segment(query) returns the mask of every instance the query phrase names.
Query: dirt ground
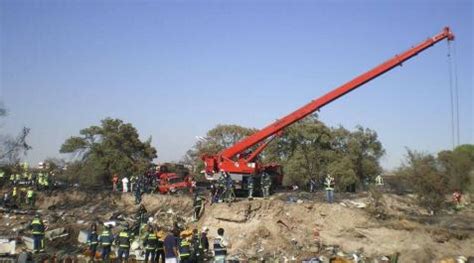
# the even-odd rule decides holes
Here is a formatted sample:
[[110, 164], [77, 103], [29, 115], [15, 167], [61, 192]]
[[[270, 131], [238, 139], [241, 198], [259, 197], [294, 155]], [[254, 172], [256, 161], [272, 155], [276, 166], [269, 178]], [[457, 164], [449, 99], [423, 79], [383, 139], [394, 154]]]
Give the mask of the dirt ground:
[[[372, 200], [367, 193], [338, 195], [335, 203], [331, 204], [324, 202], [322, 193], [287, 192], [274, 194], [269, 200], [257, 199], [251, 201], [243, 199], [230, 205], [221, 203], [211, 205], [207, 202], [203, 215], [198, 222], [192, 222], [192, 196], [182, 195], [145, 195], [142, 202], [157, 226], [170, 227], [176, 221], [186, 227], [199, 229], [205, 226], [209, 227], [211, 238], [216, 235], [217, 229], [221, 227], [225, 229], [225, 234], [231, 242], [230, 254], [241, 262], [263, 260], [278, 262], [295, 261], [322, 256], [321, 259], [328, 261], [330, 257], [337, 256], [347, 259], [364, 258], [370, 263], [383, 256], [391, 256], [399, 254], [399, 262], [439, 262], [444, 258], [468, 257], [474, 255], [474, 207], [469, 204], [463, 210], [456, 212], [447, 210], [438, 215], [432, 215], [427, 211], [417, 206], [413, 196], [405, 195], [384, 194], [380, 201], [380, 205], [374, 208]], [[133, 223], [138, 206], [134, 204], [134, 198], [130, 193], [90, 192], [73, 190], [53, 192], [50, 197], [42, 193], [38, 196], [37, 207], [49, 229], [63, 227], [69, 235], [49, 242], [47, 248], [49, 254], [81, 255], [84, 251], [84, 245], [78, 243], [77, 237], [80, 230], [87, 230], [92, 222], [105, 222], [110, 220]], [[12, 211], [4, 211], [0, 212], [0, 236], [20, 239], [24, 235], [28, 235], [27, 227], [35, 212], [22, 210]], [[16, 251], [20, 252], [23, 248], [21, 243]]]

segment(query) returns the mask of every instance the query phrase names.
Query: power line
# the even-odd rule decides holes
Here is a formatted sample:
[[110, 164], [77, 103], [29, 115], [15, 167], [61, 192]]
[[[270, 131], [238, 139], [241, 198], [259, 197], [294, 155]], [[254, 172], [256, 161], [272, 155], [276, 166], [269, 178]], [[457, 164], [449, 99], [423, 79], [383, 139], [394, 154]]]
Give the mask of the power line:
[[454, 76], [454, 84], [455, 96], [456, 116], [457, 140], [457, 145], [460, 145], [460, 124], [459, 105], [459, 92], [458, 83], [457, 64], [456, 44], [454, 42], [453, 47], [453, 59], [452, 57]]
[[455, 124], [454, 114], [454, 110], [453, 81], [452, 67], [451, 56], [451, 48], [450, 41], [447, 41], [448, 49], [448, 55], [447, 53], [448, 60], [449, 80], [450, 103], [451, 115], [451, 137], [452, 147], [454, 150], [455, 146], [455, 127], [454, 122]]

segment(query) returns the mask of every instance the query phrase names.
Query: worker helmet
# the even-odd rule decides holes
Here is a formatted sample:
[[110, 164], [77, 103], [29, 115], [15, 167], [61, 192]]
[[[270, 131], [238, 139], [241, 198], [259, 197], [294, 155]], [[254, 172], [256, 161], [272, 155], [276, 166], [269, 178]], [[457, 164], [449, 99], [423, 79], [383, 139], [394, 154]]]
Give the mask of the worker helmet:
[[210, 229], [206, 226], [203, 226], [202, 229], [202, 233], [207, 233], [209, 230]]
[[34, 215], [35, 218], [40, 218], [40, 214], [39, 213], [35, 213], [35, 217]]

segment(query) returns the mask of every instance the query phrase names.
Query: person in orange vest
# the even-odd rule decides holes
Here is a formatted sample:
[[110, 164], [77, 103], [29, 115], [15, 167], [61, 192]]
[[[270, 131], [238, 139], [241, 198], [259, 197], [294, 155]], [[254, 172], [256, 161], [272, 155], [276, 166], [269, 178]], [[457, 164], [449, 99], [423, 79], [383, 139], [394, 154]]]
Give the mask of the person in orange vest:
[[113, 191], [115, 192], [117, 191], [117, 187], [119, 179], [117, 174], [114, 174], [112, 179], [113, 187]]

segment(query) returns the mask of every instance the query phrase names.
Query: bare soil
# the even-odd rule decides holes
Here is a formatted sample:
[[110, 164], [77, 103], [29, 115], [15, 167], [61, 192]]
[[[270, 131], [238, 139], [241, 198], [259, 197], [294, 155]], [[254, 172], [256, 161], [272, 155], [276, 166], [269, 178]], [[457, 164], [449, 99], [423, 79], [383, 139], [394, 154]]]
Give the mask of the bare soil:
[[[337, 203], [328, 204], [323, 201], [322, 193], [314, 194], [298, 192], [287, 192], [274, 195], [269, 200], [257, 199], [251, 201], [243, 199], [230, 205], [221, 203], [211, 205], [207, 202], [202, 218], [197, 222], [192, 222], [192, 198], [187, 195], [145, 195], [142, 202], [157, 225], [164, 227], [171, 227], [175, 221], [188, 228], [200, 228], [206, 226], [210, 228], [210, 237], [215, 236], [218, 228], [222, 227], [231, 242], [230, 254], [241, 261], [265, 259], [273, 259], [280, 262], [293, 259], [299, 260], [320, 256], [328, 259], [333, 256], [349, 259], [355, 254], [370, 260], [399, 253], [399, 262], [437, 262], [446, 257], [474, 256], [474, 208], [470, 205], [458, 212], [448, 211], [435, 215], [417, 206], [414, 197], [409, 195], [401, 196], [390, 194], [384, 194], [376, 208], [368, 193], [338, 195]], [[48, 254], [82, 255], [85, 247], [77, 242], [77, 236], [80, 230], [87, 230], [92, 222], [105, 222], [110, 220], [133, 223], [134, 215], [138, 208], [131, 194], [71, 190], [53, 192], [50, 196], [40, 193], [37, 202], [37, 207], [49, 229], [64, 227], [68, 236], [47, 243]], [[0, 236], [18, 238], [29, 233], [27, 227], [36, 211], [18, 210], [19, 214], [12, 210], [0, 212]], [[24, 249], [20, 244], [18, 252]]]

